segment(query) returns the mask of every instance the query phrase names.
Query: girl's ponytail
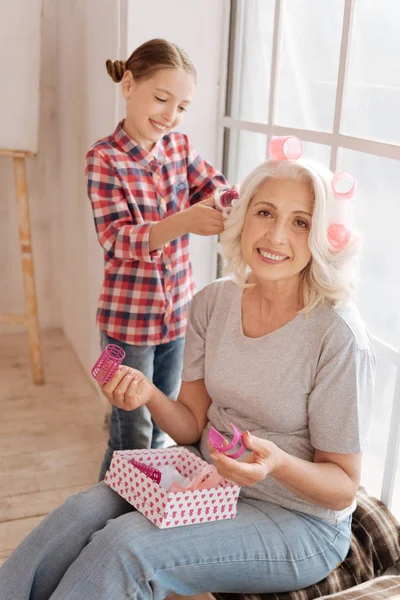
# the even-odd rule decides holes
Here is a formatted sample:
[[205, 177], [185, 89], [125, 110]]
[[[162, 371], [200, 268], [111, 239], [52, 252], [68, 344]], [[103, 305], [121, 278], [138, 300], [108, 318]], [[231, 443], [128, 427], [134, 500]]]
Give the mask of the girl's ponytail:
[[122, 60], [117, 60], [113, 61], [109, 59], [106, 62], [106, 68], [108, 73], [113, 80], [113, 81], [117, 83], [121, 81], [126, 70], [126, 61]]

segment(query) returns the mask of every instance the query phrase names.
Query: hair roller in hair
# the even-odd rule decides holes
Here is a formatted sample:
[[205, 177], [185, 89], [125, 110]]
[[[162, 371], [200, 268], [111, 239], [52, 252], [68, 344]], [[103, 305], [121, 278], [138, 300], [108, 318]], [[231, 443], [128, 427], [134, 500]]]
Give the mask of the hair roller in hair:
[[272, 139], [269, 144], [268, 151], [269, 157], [274, 160], [295, 160], [301, 157], [303, 152], [302, 143], [300, 139], [294, 136], [280, 136]]

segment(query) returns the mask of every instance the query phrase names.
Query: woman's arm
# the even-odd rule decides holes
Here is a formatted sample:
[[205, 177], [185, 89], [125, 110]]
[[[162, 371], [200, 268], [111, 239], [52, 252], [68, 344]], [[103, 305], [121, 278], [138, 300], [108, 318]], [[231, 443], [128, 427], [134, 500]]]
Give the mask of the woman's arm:
[[160, 428], [168, 434], [176, 443], [184, 445], [193, 444], [199, 441], [201, 434], [207, 423], [207, 412], [211, 402], [210, 398], [205, 387], [204, 379], [190, 382], [182, 382], [178, 398], [176, 402], [172, 401], [168, 398], [168, 402], [164, 402], [165, 395], [157, 389], [152, 401], [146, 404], [153, 418]]
[[347, 508], [353, 501], [360, 482], [361, 462], [362, 454], [341, 454], [324, 452], [316, 450], [314, 456], [314, 462], [307, 461], [289, 454], [280, 449], [273, 442], [256, 437], [246, 432], [242, 435], [246, 446], [252, 452], [241, 462], [232, 459], [212, 449], [211, 456], [220, 474], [240, 485], [251, 486], [261, 481], [269, 475], [273, 477], [300, 497], [312, 503], [337, 511]]
[[284, 453], [280, 465], [272, 475], [285, 486], [302, 498], [314, 504], [318, 504], [336, 511], [343, 510], [351, 505], [355, 497], [360, 481], [362, 453], [354, 454], [342, 454], [332, 453], [316, 450], [314, 456], [314, 463]]
[[203, 379], [190, 382], [182, 382], [178, 398], [176, 402], [170, 399], [151, 383], [140, 371], [125, 366], [120, 368], [109, 382], [100, 386], [104, 395], [110, 403], [128, 411], [146, 405], [157, 425], [179, 444], [187, 445], [198, 442], [202, 432], [207, 423], [207, 413], [211, 400], [207, 392]]

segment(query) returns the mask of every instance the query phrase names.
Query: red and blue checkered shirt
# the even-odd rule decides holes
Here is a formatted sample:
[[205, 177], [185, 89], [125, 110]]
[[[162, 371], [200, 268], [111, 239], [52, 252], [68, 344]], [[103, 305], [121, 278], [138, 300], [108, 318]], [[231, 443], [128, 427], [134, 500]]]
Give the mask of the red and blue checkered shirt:
[[151, 153], [135, 143], [124, 131], [121, 122], [113, 134], [100, 140], [90, 148], [86, 157], [86, 170], [88, 193], [92, 206], [98, 239], [104, 250], [105, 274], [98, 307], [97, 318], [100, 329], [113, 338], [134, 345], [154, 345], [170, 342], [185, 335], [188, 306], [194, 292], [194, 284], [189, 254], [189, 235], [182, 236], [154, 251], [149, 252], [149, 237], [152, 224], [180, 211], [209, 195], [216, 187], [228, 185], [225, 178], [195, 152], [186, 136], [173, 131], [161, 139]]

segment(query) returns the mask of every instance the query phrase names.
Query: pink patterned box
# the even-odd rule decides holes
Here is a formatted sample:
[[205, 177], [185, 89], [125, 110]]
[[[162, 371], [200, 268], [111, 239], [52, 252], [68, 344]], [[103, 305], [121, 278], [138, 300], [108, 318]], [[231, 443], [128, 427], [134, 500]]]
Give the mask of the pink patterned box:
[[128, 462], [131, 458], [156, 467], [167, 465], [173, 465], [184, 477], [192, 477], [204, 467], [207, 463], [185, 448], [177, 447], [165, 449], [114, 451], [112, 461], [104, 480], [106, 484], [124, 498], [159, 528], [166, 528], [232, 518], [236, 515], [237, 502], [240, 487], [224, 479], [223, 484], [216, 488], [170, 493]]

